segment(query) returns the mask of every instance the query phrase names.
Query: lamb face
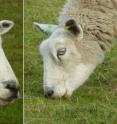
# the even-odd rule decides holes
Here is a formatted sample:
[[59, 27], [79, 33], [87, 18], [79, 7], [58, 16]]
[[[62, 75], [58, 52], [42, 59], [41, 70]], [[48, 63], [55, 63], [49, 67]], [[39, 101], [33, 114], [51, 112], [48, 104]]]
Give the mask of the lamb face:
[[[67, 29], [65, 29], [62, 27], [60, 27], [54, 31], [50, 37], [47, 40], [43, 41], [40, 47], [40, 52], [42, 56], [44, 65], [44, 79], [43, 77], [44, 83], [44, 92], [46, 96], [54, 98], [59, 98], [63, 96], [71, 96], [72, 92], [85, 82], [89, 75], [91, 74], [95, 67], [93, 64], [86, 64], [82, 63], [82, 56], [76, 45], [77, 42], [82, 42], [83, 34], [82, 28], [76, 25], [75, 26], [73, 30], [68, 28], [69, 27], [69, 23]], [[65, 27], [66, 27], [68, 22], [67, 22]]]
[[18, 89], [19, 85], [15, 75], [5, 55], [3, 50], [2, 45], [1, 35], [2, 35], [10, 30], [13, 26], [14, 25], [13, 22], [6, 20], [2, 20], [4, 21], [0, 21], [0, 106], [6, 105], [7, 104], [13, 100], [13, 99], [17, 97], [18, 93]]

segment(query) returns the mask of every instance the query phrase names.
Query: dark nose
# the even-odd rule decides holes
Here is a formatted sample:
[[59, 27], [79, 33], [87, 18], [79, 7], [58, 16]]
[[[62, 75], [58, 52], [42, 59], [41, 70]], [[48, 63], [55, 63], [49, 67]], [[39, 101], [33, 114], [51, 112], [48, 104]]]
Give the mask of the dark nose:
[[52, 90], [50, 90], [46, 92], [45, 95], [47, 97], [51, 97], [53, 95], [54, 91]]
[[13, 98], [17, 98], [18, 97], [18, 93], [19, 87], [15, 84], [18, 84], [14, 81], [8, 81], [3, 83], [6, 83], [6, 88], [10, 90], [12, 94], [11, 97]]

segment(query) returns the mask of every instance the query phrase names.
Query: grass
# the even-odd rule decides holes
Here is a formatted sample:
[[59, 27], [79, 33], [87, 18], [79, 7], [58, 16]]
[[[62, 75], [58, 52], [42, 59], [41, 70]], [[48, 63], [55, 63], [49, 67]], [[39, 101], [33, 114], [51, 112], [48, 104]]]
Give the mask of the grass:
[[32, 24], [35, 21], [42, 23], [56, 23], [57, 18], [65, 0], [34, 0], [36, 1], [29, 0], [25, 0], [25, 42], [24, 46], [25, 50], [25, 86], [25, 90], [24, 109], [25, 113], [24, 120], [25, 124], [81, 124], [117, 124], [117, 68], [117, 46], [116, 44], [110, 53], [106, 53], [106, 57], [104, 63], [98, 67], [85, 84], [76, 91], [71, 98], [66, 99], [64, 98], [55, 100], [44, 98], [43, 93], [42, 85], [43, 79], [43, 66], [41, 58], [38, 51], [38, 47], [43, 39], [48, 38], [40, 32], [37, 32], [33, 29]]
[[22, 124], [23, 118], [23, 101], [22, 97], [23, 85], [23, 69], [22, 71], [23, 65], [23, 39], [22, 41], [23, 37], [22, 25], [23, 21], [22, 22], [23, 15], [22, 17], [23, 11], [22, 13], [23, 9], [22, 0], [0, 0], [0, 20], [2, 20], [6, 19], [11, 20], [15, 22], [13, 29], [9, 32], [3, 36], [3, 45], [5, 53], [14, 71], [15, 72], [18, 79], [20, 83], [20, 98], [18, 99], [13, 103], [5, 107], [1, 108], [0, 109], [0, 124]]

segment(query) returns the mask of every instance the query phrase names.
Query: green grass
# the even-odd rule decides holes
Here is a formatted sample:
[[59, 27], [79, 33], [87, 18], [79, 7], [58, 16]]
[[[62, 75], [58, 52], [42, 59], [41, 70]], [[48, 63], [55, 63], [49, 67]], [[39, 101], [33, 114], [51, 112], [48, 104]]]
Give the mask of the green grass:
[[22, 17], [23, 12], [22, 0], [0, 0], [0, 20], [2, 20], [6, 19], [14, 21], [15, 23], [14, 27], [12, 28], [10, 32], [9, 32], [3, 36], [3, 45], [5, 53], [16, 75], [20, 83], [20, 98], [18, 99], [13, 103], [5, 107], [1, 108], [0, 109], [0, 124], [22, 124], [23, 118], [23, 102], [22, 98], [23, 76], [22, 68], [23, 64], [22, 65], [23, 61], [23, 31], [22, 26], [23, 20], [22, 22], [23, 15]]
[[43, 34], [38, 32], [32, 27], [32, 23], [35, 21], [42, 23], [56, 23], [57, 18], [65, 0], [34, 0], [36, 1], [29, 0], [25, 0], [25, 43], [24, 45], [25, 51], [25, 98], [24, 102], [25, 102], [24, 108], [25, 114], [25, 119], [24, 117], [25, 124], [117, 124], [117, 45], [113, 48], [111, 52], [106, 54], [105, 62], [97, 68], [85, 84], [76, 91], [71, 98], [65, 98], [53, 100], [44, 98], [43, 93], [42, 85], [43, 81], [43, 66], [41, 58], [38, 51], [38, 47], [43, 39], [48, 38]]

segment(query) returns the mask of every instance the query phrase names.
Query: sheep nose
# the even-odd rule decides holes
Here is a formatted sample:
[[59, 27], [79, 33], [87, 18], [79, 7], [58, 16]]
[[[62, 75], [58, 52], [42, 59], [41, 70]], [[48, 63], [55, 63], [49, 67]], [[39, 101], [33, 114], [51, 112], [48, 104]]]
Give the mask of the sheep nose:
[[6, 88], [10, 90], [12, 94], [11, 98], [12, 97], [13, 98], [17, 98], [18, 96], [19, 87], [17, 85], [16, 81], [8, 81], [3, 83], [6, 83]]
[[48, 90], [45, 94], [46, 97], [52, 97], [52, 96], [54, 92], [53, 90]]

